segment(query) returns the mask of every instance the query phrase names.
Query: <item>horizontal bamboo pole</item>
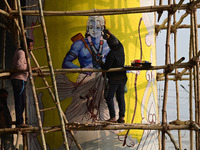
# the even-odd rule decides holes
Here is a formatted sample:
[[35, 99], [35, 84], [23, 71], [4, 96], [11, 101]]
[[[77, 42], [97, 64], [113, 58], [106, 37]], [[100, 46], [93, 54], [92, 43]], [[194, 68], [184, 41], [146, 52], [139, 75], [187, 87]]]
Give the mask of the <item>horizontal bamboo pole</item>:
[[[112, 68], [108, 70], [96, 69], [88, 69], [82, 68], [66, 69], [56, 69], [54, 70], [55, 74], [72, 73], [76, 73], [93, 72], [111, 72], [120, 71], [137, 70], [155, 70], [171, 68], [171, 65], [174, 65], [172, 64], [170, 65], [154, 66], [147, 67], [145, 66], [146, 67], [140, 66], [127, 66], [119, 68]], [[16, 72], [20, 72], [15, 70], [0, 70], [0, 77], [8, 76], [8, 73]], [[182, 68], [191, 67], [191, 64], [189, 63], [182, 63], [177, 65], [173, 68]], [[49, 69], [41, 69], [42, 71], [42, 75], [49, 75]], [[38, 76], [38, 74], [33, 72], [33, 76]], [[23, 72], [24, 71], [19, 71], [21, 72]], [[40, 74], [39, 76], [41, 76]]]
[[1, 74], [0, 72], [0, 77], [4, 77], [9, 76], [12, 74], [9, 72], [2, 72]]
[[52, 86], [48, 86], [44, 87], [36, 88], [36, 90], [41, 90], [45, 89], [52, 88]]
[[[168, 80], [174, 80], [172, 81], [181, 80], [179, 81], [184, 80], [189, 80], [189, 78], [177, 78], [179, 79], [175, 78], [168, 78]], [[163, 78], [157, 78], [157, 81], [165, 81], [165, 79]]]
[[56, 109], [56, 107], [53, 107], [49, 108], [41, 109], [40, 112], [43, 112], [44, 111]]
[[[166, 130], [164, 129], [171, 130], [196, 130], [190, 124], [184, 125], [169, 125], [169, 124], [164, 127], [162, 125], [158, 124], [152, 124], [154, 125], [146, 124], [132, 124], [128, 123], [124, 124], [118, 123], [112, 123], [106, 122], [108, 123], [90, 123], [86, 124], [76, 123], [67, 123], [66, 126], [66, 130], [75, 130], [80, 131], [89, 130], [93, 131], [102, 130], [125, 130], [129, 129], [140, 130]], [[34, 132], [39, 132], [39, 127], [29, 127], [27, 128], [6, 128], [0, 129], [0, 134], [5, 133], [16, 133], [20, 130], [23, 134], [23, 132], [30, 133]], [[48, 132], [49, 130], [60, 131], [62, 127], [58, 126], [54, 126], [52, 127], [43, 127], [44, 132]]]
[[[167, 73], [171, 73], [176, 67], [178, 65], [183, 61], [185, 60], [185, 57], [182, 57], [182, 58], [178, 60], [178, 61], [171, 65], [170, 66], [167, 70], [164, 71]], [[159, 77], [161, 78], [165, 76], [166, 75], [164, 74]]]
[[[43, 11], [44, 15], [47, 16], [82, 16], [99, 15], [117, 15], [122, 14], [139, 13], [152, 12], [161, 11], [165, 11], [172, 10], [174, 7], [174, 5], [164, 5], [160, 6], [149, 6], [139, 7], [129, 8], [111, 9], [95, 9], [91, 10], [75, 11]], [[21, 12], [23, 13], [21, 14], [26, 15], [30, 15], [37, 16], [39, 15], [39, 11], [26, 10]], [[177, 8], [177, 10], [188, 9], [188, 5], [186, 4], [182, 4], [181, 6]], [[13, 10], [9, 13], [12, 15], [18, 15], [17, 10]], [[200, 4], [197, 4], [197, 7], [200, 8]]]
[[[179, 25], [178, 28], [179, 29], [186, 29], [186, 28], [190, 29], [191, 27], [191, 25], [181, 24], [183, 25]], [[155, 29], [156, 28], [160, 27], [160, 29], [167, 29], [167, 26], [155, 25]], [[170, 27], [173, 28], [175, 26], [173, 25]], [[200, 25], [197, 25], [198, 28], [200, 28]]]
[[42, 47], [37, 47], [32, 49], [31, 51], [37, 50], [45, 48], [45, 46], [40, 46]]
[[35, 4], [33, 5], [25, 6], [21, 7], [21, 9], [30, 8], [39, 6], [37, 5], [39, 4]]
[[41, 27], [40, 23], [39, 25], [32, 26], [30, 27], [26, 27], [25, 30], [30, 29], [37, 28]]

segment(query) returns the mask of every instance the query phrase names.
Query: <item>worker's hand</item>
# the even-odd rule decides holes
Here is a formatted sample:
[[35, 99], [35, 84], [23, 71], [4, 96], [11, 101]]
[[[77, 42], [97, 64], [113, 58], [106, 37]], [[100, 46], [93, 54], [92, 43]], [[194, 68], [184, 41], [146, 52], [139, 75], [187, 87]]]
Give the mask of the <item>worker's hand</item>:
[[104, 33], [103, 37], [106, 41], [108, 39], [111, 34], [112, 33], [108, 30], [106, 29], [102, 32]]

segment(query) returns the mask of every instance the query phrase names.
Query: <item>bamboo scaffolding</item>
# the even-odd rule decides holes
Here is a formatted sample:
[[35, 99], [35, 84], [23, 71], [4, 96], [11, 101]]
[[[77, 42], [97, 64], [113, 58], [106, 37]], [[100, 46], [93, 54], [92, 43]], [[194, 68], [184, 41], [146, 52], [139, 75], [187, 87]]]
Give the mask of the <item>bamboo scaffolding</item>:
[[[184, 18], [185, 18], [187, 17], [190, 12], [191, 14], [191, 12], [197, 4], [198, 2], [199, 4], [200, 0], [199, 0], [195, 2], [190, 4], [188, 7], [188, 11], [184, 12], [186, 13], [182, 15], [178, 22], [175, 23], [177, 24], [174, 24], [171, 28], [171, 32], [173, 33], [178, 29], [179, 25], [183, 22]], [[158, 34], [159, 31], [163, 28], [164, 28], [165, 25], [167, 21], [167, 19], [165, 19], [161, 25], [156, 27], [156, 33]], [[175, 13], [179, 8], [183, 2], [183, 0], [180, 0], [178, 5], [172, 9], [172, 13]]]
[[[97, 123], [93, 125], [91, 124], [85, 124], [73, 123], [75, 124], [70, 123], [66, 123], [65, 116], [63, 115], [65, 122], [66, 126], [64, 127], [68, 130], [108, 130], [131, 129], [135, 129], [135, 128], [144, 130], [148, 130], [150, 129], [155, 130], [159, 130], [170, 135], [170, 131], [169, 133], [168, 130], [195, 130], [199, 133], [199, 128], [198, 124], [192, 122], [189, 124], [175, 126], [166, 124], [165, 118], [166, 114], [166, 109], [167, 93], [167, 86], [169, 80], [185, 80], [189, 78], [182, 78], [182, 75], [189, 75], [185, 72], [189, 69], [190, 71], [189, 76], [190, 74], [190, 83], [193, 79], [197, 81], [197, 88], [196, 95], [199, 97], [199, 79], [198, 81], [199, 73], [198, 59], [200, 52], [193, 55], [188, 63], [182, 63], [173, 68], [173, 71], [175, 68], [175, 74], [178, 77], [173, 78], [169, 78], [169, 75], [172, 75], [174, 73], [169, 73], [165, 74], [165, 89], [163, 105], [163, 116], [164, 124], [156, 126], [150, 125], [136, 125], [137, 127], [127, 124], [122, 125], [117, 124], [111, 125], [113, 124], [102, 124], [100, 125]], [[196, 4], [199, 9], [199, 0], [190, 5], [184, 4], [179, 7], [176, 4], [175, 7], [171, 4], [166, 6], [154, 6], [137, 8], [123, 9], [108, 9], [102, 10], [80, 11], [58, 11], [60, 12], [52, 11], [45, 11], [43, 12], [45, 16], [77, 16], [100, 15], [109, 15], [124, 14], [133, 13], [166, 11], [166, 10], [170, 11], [179, 10], [183, 10], [183, 9], [187, 10], [193, 8]], [[183, 27], [185, 28], [184, 25], [180, 25], [185, 16], [184, 14], [180, 20], [179, 19], [179, 24], [173, 25], [171, 27], [170, 19], [168, 19], [167, 33], [166, 52], [166, 64], [168, 65], [162, 66], [153, 66], [149, 68], [141, 67], [132, 67], [119, 68], [107, 71], [102, 70], [86, 69], [59, 69], [55, 70], [41, 69], [43, 74], [41, 75], [49, 75], [52, 70], [56, 74], [62, 73], [85, 72], [106, 72], [126, 70], [154, 70], [165, 69], [167, 73], [167, 71], [170, 67], [167, 62], [169, 58], [168, 50], [169, 48], [169, 34], [171, 33], [171, 29], [174, 32]], [[45, 127], [43, 132], [57, 131], [63, 130], [63, 125], [55, 127]], [[39, 11], [22, 11], [22, 15], [39, 15]], [[9, 17], [9, 16], [13, 15], [17, 15], [17, 11], [14, 10], [9, 13], [5, 13], [5, 11], [0, 10], [0, 13]], [[21, 132], [38, 132], [41, 128], [31, 128], [29, 129], [22, 129]], [[0, 77], [9, 76], [11, 72], [1, 72]], [[193, 48], [197, 48], [195, 49], [198, 50], [198, 45], [197, 34], [195, 35], [196, 45], [193, 45]], [[185, 68], [181, 73], [177, 73], [177, 68]], [[6, 132], [15, 132], [19, 130], [6, 130]], [[178, 145], [174, 142], [174, 138], [171, 139], [177, 149]], [[196, 73], [190, 69], [196, 66]], [[162, 29], [166, 28], [166, 26], [158, 26]], [[32, 75], [38, 76], [38, 73], [32, 73]], [[199, 118], [199, 112], [196, 114]], [[192, 24], [191, 26], [186, 26], [192, 28]], [[165, 143], [161, 146], [164, 147]], [[197, 33], [197, 29], [196, 29], [195, 33]], [[193, 38], [193, 44], [195, 43]], [[199, 98], [195, 98], [195, 99], [199, 100]], [[192, 145], [190, 149], [193, 149]], [[192, 135], [189, 137], [192, 138]], [[197, 25], [194, 27], [198, 27]], [[192, 85], [190, 89], [192, 89]], [[200, 119], [196, 119], [199, 121]], [[161, 80], [161, 78], [158, 79]], [[192, 91], [189, 92], [192, 93]], [[177, 117], [178, 120], [178, 114]], [[1, 134], [1, 128], [0, 131]], [[164, 75], [159, 75], [162, 76]], [[178, 107], [177, 110], [178, 112]], [[180, 143], [180, 138], [179, 141]]]
[[[51, 89], [51, 87], [52, 87], [54, 86], [49, 86], [49, 85], [45, 77], [40, 75], [38, 76], [42, 77], [42, 79], [44, 83], [46, 86], [47, 87], [38, 88], [35, 90], [48, 89], [49, 93], [51, 96], [55, 104], [58, 105], [58, 104], [55, 99], [55, 96]], [[34, 69], [39, 69], [42, 75], [43, 73], [40, 66], [35, 57], [33, 53], [32, 52], [31, 50], [30, 52], [31, 56], [34, 62], [37, 67], [37, 68]], [[71, 135], [75, 142], [75, 143], [79, 150], [83, 150], [82, 149], [80, 145], [77, 141], [73, 132], [74, 131], [69, 130], [71, 131], [69, 131]], [[48, 108], [40, 110], [40, 111], [44, 111], [51, 110], [56, 108], [58, 107], [51, 107], [53, 108]], [[69, 123], [68, 122], [66, 118], [65, 115], [61, 109], [62, 113], [65, 123]], [[42, 67], [45, 68], [46, 68], [46, 66]], [[50, 73], [49, 74], [50, 76]]]
[[32, 77], [32, 74], [30, 60], [28, 54], [29, 56], [28, 48], [26, 43], [27, 43], [25, 34], [24, 30], [23, 17], [22, 19], [21, 5], [20, 0], [17, 0], [18, 11], [20, 19], [20, 26], [21, 24], [22, 33], [24, 44], [26, 57], [29, 74], [29, 77], [31, 82], [31, 86], [35, 102], [36, 111], [38, 120], [38, 124], [40, 129], [40, 133], [43, 146], [43, 149], [46, 150], [47, 148], [46, 149], [46, 144], [44, 135], [42, 127], [41, 117], [39, 112], [39, 108], [37, 96], [36, 94], [34, 81]]
[[58, 110], [58, 115], [59, 113], [60, 120], [62, 131], [64, 143], [64, 146], [66, 150], [69, 150], [68, 142], [66, 134], [66, 130], [65, 129], [63, 117], [62, 113], [62, 109], [60, 105], [60, 100], [59, 100], [57, 88], [56, 83], [53, 67], [51, 59], [49, 43], [48, 42], [48, 37], [47, 33], [46, 26], [44, 18], [44, 14], [43, 12], [41, 0], [38, 1], [38, 3], [40, 16], [41, 26], [42, 24], [42, 29], [44, 37], [45, 44], [46, 50], [47, 59], [51, 74], [52, 86], [53, 86], [55, 99], [57, 105], [56, 106]]
[[[21, 30], [19, 26], [18, 22], [16, 18], [14, 18], [14, 22], [17, 27], [19, 32], [21, 33]], [[12, 10], [7, 1], [8, 0], [4, 0], [4, 2], [6, 5], [9, 11], [11, 11]]]

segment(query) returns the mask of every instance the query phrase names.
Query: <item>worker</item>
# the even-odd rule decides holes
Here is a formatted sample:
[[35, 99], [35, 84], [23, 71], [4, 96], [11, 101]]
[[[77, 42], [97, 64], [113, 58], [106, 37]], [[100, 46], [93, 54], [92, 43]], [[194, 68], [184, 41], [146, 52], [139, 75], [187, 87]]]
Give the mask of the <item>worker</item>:
[[[27, 63], [25, 54], [25, 50], [23, 42], [21, 42], [20, 47], [15, 52], [13, 57], [12, 66], [14, 70], [15, 70], [20, 72], [16, 72], [11, 75], [11, 80], [14, 94], [15, 104], [16, 125], [16, 127], [21, 128], [29, 127], [28, 126], [28, 125], [24, 123], [23, 114], [25, 106], [26, 92], [26, 83], [28, 76], [27, 67]], [[28, 38], [27, 39], [27, 45], [28, 49], [33, 49], [33, 40]]]
[[[125, 114], [125, 107], [124, 90], [127, 80], [126, 71], [119, 71], [117, 72], [107, 72], [106, 75], [108, 79], [108, 92], [106, 98], [105, 97], [108, 106], [110, 117], [110, 119], [106, 121], [114, 122], [123, 123], [125, 122], [124, 118]], [[104, 31], [105, 35], [104, 34], [104, 39], [106, 39], [109, 46], [111, 50], [109, 52], [106, 57], [105, 63], [100, 65], [102, 69], [107, 70], [111, 68], [113, 68], [124, 67], [125, 59], [124, 49], [122, 43], [108, 30]], [[119, 117], [117, 121], [116, 119], [115, 109], [114, 102], [114, 96], [116, 92], [116, 98], [118, 102], [119, 110]]]

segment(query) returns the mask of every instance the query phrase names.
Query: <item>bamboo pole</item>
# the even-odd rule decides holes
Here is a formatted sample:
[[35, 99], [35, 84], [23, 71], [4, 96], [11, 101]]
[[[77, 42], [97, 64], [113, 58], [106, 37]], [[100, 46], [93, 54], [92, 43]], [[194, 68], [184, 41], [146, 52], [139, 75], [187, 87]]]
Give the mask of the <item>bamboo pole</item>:
[[[161, 10], [159, 11], [158, 12], [158, 21], [159, 21], [162, 15], [163, 11]], [[159, 0], [159, 6], [162, 6], [163, 0]]]
[[[179, 97], [179, 91], [178, 80], [175, 80], [176, 92], [176, 98], [177, 114], [177, 120], [180, 120], [180, 112]], [[174, 59], [176, 63], [177, 60], [177, 31], [175, 31], [174, 34]], [[179, 129], [178, 131], [178, 137], [179, 141], [178, 139], [179, 143], [179, 150], [182, 150], [182, 146], [181, 133]], [[176, 12], [175, 12], [173, 17], [174, 21], [173, 24], [176, 24]], [[175, 73], [176, 75], [178, 71], [179, 70], [175, 69]], [[174, 5], [176, 2], [176, 0], [173, 0]]]
[[[186, 28], [190, 29], [191, 27], [191, 25], [182, 24], [178, 26], [176, 30], [179, 29], [188, 29]], [[161, 25], [157, 25], [159, 24], [155, 25], [156, 31], [158, 27], [159, 28], [160, 26], [160, 30], [168, 29], [167, 28], [167, 26], [166, 25], [161, 27]], [[197, 28], [200, 28], [200, 23], [198, 26], [197, 24]], [[172, 25], [171, 28], [174, 28], [174, 25]]]
[[46, 26], [44, 18], [44, 14], [43, 12], [41, 0], [39, 0], [38, 3], [39, 8], [40, 18], [41, 23], [44, 36], [44, 38], [46, 50], [47, 59], [51, 74], [51, 78], [54, 91], [55, 100], [57, 105], [56, 106], [58, 110], [58, 115], [59, 113], [60, 120], [62, 131], [64, 143], [63, 143], [66, 150], [70, 150], [69, 149], [66, 133], [65, 126], [62, 113], [62, 109], [60, 105], [60, 100], [59, 100], [57, 88], [56, 83], [53, 67], [51, 59], [50, 50], [48, 41], [48, 37], [47, 33]]
[[[155, 70], [166, 69], [170, 68], [171, 71], [171, 67], [173, 64], [169, 65], [155, 66], [148, 67], [136, 66], [127, 66], [119, 68], [112, 68], [108, 70], [96, 69], [87, 69], [83, 68], [71, 69], [55, 69], [54, 72], [56, 74], [73, 73], [93, 72], [112, 72], [119, 71], [136, 70]], [[174, 66], [173, 69], [180, 68], [188, 68], [186, 69], [185, 69], [180, 73], [177, 74], [178, 77], [179, 75], [179, 79], [182, 75], [188, 75], [188, 73], [185, 73], [190, 67], [194, 65], [192, 62], [195, 61], [197, 61], [198, 57], [195, 57], [194, 60], [192, 58], [189, 62], [185, 63], [182, 63]], [[47, 66], [40, 67], [40, 66], [36, 68], [31, 69], [33, 70], [33, 71], [40, 68], [41, 72], [43, 76], [50, 75], [50, 73], [49, 69], [41, 69], [46, 67]], [[17, 72], [14, 70], [0, 70], [0, 77], [6, 77], [10, 75], [10, 73], [15, 72]], [[163, 76], [163, 73], [158, 73], [158, 78]], [[38, 73], [33, 73], [34, 76], [38, 76]], [[174, 73], [169, 73], [169, 75], [174, 75]], [[16, 71], [18, 72], [22, 72], [24, 71]], [[197, 56], [200, 54], [199, 52]]]
[[46, 147], [46, 143], [44, 135], [42, 126], [41, 117], [39, 112], [39, 108], [38, 101], [35, 89], [35, 85], [33, 80], [32, 75], [30, 60], [29, 55], [28, 48], [26, 43], [27, 43], [25, 34], [24, 30], [23, 17], [22, 19], [21, 5], [20, 0], [17, 0], [17, 3], [19, 16], [22, 32], [24, 44], [26, 57], [28, 69], [29, 71], [29, 76], [31, 83], [32, 90], [35, 102], [36, 111], [38, 120], [38, 122], [40, 130], [41, 139], [42, 139], [43, 148], [44, 150], [48, 149]]
[[[200, 81], [199, 76], [199, 62], [197, 62], [196, 67], [196, 84], [197, 84], [196, 88], [197, 86], [196, 91], [195, 106], [195, 119], [196, 123], [200, 123], [199, 115], [200, 111], [199, 106], [200, 93], [200, 89], [199, 85], [200, 87], [199, 79]], [[194, 20], [195, 36], [195, 45], [196, 43], [195, 47], [196, 45], [195, 49], [196, 48], [195, 50], [196, 56], [199, 48], [198, 43], [198, 32], [197, 17], [197, 12], [195, 9], [194, 16]], [[200, 134], [196, 132], [196, 149], [200, 149], [200, 143], [199, 145], [200, 139]]]
[[[193, 102], [192, 104], [193, 96], [193, 92], [192, 94], [193, 90], [192, 75], [192, 67], [189, 71], [190, 73], [189, 78], [190, 76], [189, 83], [189, 107], [190, 117], [190, 121], [193, 121], [193, 110], [192, 112], [193, 106]], [[190, 40], [190, 44], [189, 55], [189, 59], [191, 59], [194, 51], [194, 32], [193, 28], [194, 30], [193, 25], [193, 14], [191, 14], [191, 25]], [[190, 150], [193, 150], [193, 131], [190, 131]]]
[[[172, 5], [164, 5], [160, 6], [148, 6], [140, 7], [128, 8], [110, 9], [95, 9], [91, 10], [75, 11], [42, 11], [44, 12], [44, 16], [85, 16], [102, 15], [115, 15], [124, 14], [141, 13], [145, 13], [151, 12], [164, 11], [173, 10], [174, 6]], [[25, 15], [39, 16], [39, 11], [25, 10], [27, 11], [22, 11], [22, 14]], [[188, 4], [183, 4], [176, 10], [184, 10], [188, 9]], [[17, 11], [15, 10], [13, 10], [9, 13], [12, 15], [17, 15]], [[196, 4], [196, 7], [199, 8], [200, 6], [200, 4]], [[2, 12], [2, 13], [9, 16], [7, 12], [6, 14], [5, 12], [6, 11]], [[1, 10], [0, 12], [1, 13]]]
[[[0, 14], [1, 14], [7, 17], [10, 17], [10, 14], [5, 11], [1, 9], [0, 10]], [[17, 14], [17, 11], [16, 12]]]
[[[189, 80], [189, 78], [182, 78], [178, 79], [179, 80], [182, 81]], [[168, 80], [171, 80], [176, 81], [177, 79], [177, 78], [168, 78]], [[157, 81], [164, 81], [166, 79], [163, 78], [161, 79], [157, 79]]]
[[[167, 103], [168, 87], [168, 73], [166, 73], [165, 76], [164, 92], [163, 106], [162, 113], [162, 125], [165, 126], [167, 122], [166, 107]], [[169, 47], [170, 41], [170, 36], [171, 22], [171, 18], [172, 14], [168, 12], [168, 25], [167, 23], [168, 28], [167, 29], [166, 44], [165, 65], [168, 65], [169, 63], [169, 55], [170, 45]], [[162, 150], [165, 150], [165, 131], [162, 131]], [[171, 0], [168, 0], [168, 4], [171, 5]]]
[[172, 134], [167, 130], [166, 132], [170, 138], [170, 139], [174, 145], [174, 146], [176, 150], [180, 150], [177, 143], [176, 142]]
[[[17, 27], [19, 32], [21, 33], [21, 31], [20, 27], [16, 18], [13, 19], [15, 24]], [[6, 5], [10, 13], [11, 9], [12, 10], [7, 1], [8, 0], [4, 0], [4, 2]]]
[[172, 65], [170, 65], [168, 69], [165, 69], [165, 74], [163, 74], [159, 76], [160, 78], [165, 76], [166, 73], [170, 73], [171, 72], [175, 69], [177, 65], [181, 63], [181, 62], [185, 60], [185, 58], [183, 57], [177, 61], [174, 61], [176, 62]]
[[[190, 122], [192, 123], [186, 121], [185, 123], [176, 125], [170, 124], [166, 124], [164, 127], [160, 124], [146, 124], [132, 123], [134, 124], [128, 123], [123, 124], [119, 123], [112, 123], [108, 122], [100, 123], [96, 122], [92, 123], [85, 123], [87, 124], [81, 123], [76, 123], [78, 122], [71, 123], [67, 123], [65, 126], [66, 130], [86, 131], [92, 130], [90, 131], [107, 130], [126, 130], [130, 129], [141, 130], [159, 130], [161, 131], [166, 129], [169, 130], [194, 130], [200, 132], [200, 126], [195, 123]], [[26, 128], [6, 128], [0, 129], [0, 133], [11, 133], [15, 134], [19, 131], [22, 133], [35, 133], [40, 132], [40, 128], [38, 127], [30, 127]], [[59, 125], [60, 126], [44, 127], [43, 128], [44, 132], [48, 132], [50, 130], [55, 129], [57, 129], [53, 131], [59, 131], [61, 130], [61, 126]]]
[[[195, 65], [193, 69], [193, 74], [194, 78], [193, 76], [194, 81], [193, 79], [194, 83], [194, 92], [195, 108], [195, 112], [194, 110], [195, 114], [195, 121], [197, 118], [196, 119], [197, 115], [196, 115], [198, 111], [197, 111], [196, 107], [197, 109], [197, 81], [198, 83], [197, 78], [197, 65]], [[196, 34], [194, 20], [194, 13], [192, 13], [191, 18], [191, 31], [193, 34], [192, 40], [193, 46], [194, 47], [193, 50], [193, 56], [196, 56], [197, 54], [196, 47], [196, 43], [195, 38], [196, 38], [195, 36]], [[195, 136], [196, 148], [196, 150], [198, 146], [196, 145], [198, 145], [197, 140], [198, 142], [197, 137], [198, 136], [197, 132], [195, 132]]]

